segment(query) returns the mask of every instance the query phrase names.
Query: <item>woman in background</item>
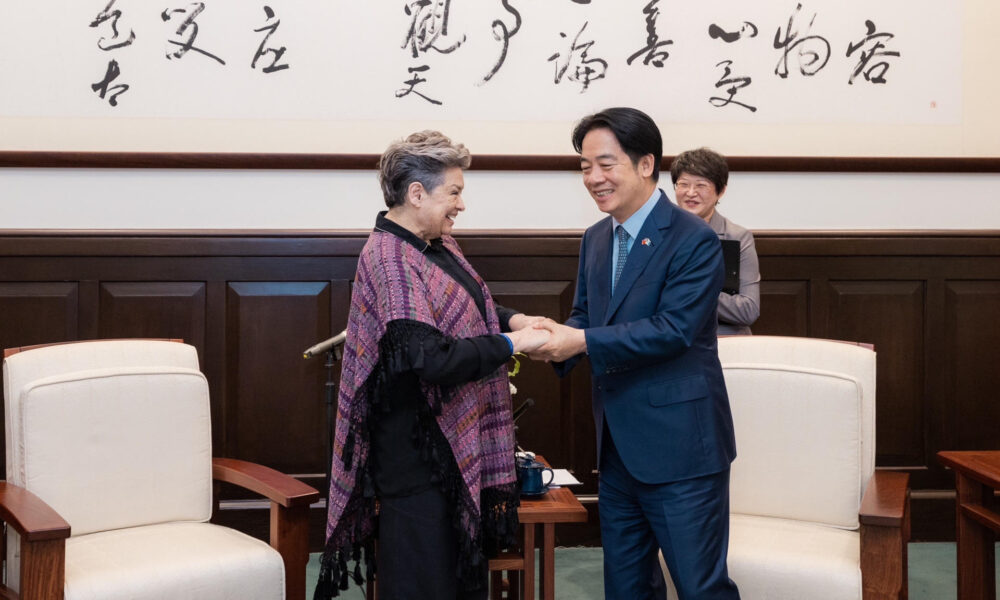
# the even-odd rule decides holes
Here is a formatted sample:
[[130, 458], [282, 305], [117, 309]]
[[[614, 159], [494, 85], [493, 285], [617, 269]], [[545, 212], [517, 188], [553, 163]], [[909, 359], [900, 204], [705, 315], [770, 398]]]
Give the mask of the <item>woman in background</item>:
[[721, 240], [739, 240], [739, 288], [733, 293], [725, 291], [720, 293], [718, 304], [718, 335], [751, 334], [750, 327], [760, 316], [759, 265], [752, 232], [723, 217], [716, 209], [728, 183], [728, 166], [725, 157], [707, 148], [681, 152], [671, 164], [671, 176], [678, 206], [702, 218], [717, 234]]
[[[352, 294], [339, 395], [328, 510], [327, 541], [315, 598], [331, 598], [349, 586], [348, 560], [354, 559], [353, 580], [363, 583], [360, 561], [363, 550], [369, 579], [376, 565], [380, 600], [411, 599], [444, 600], [486, 599], [488, 555], [516, 541], [518, 494], [514, 465], [514, 441], [506, 363], [515, 352], [531, 351], [549, 339], [547, 330], [530, 327], [536, 319], [496, 305], [483, 281], [467, 261], [451, 234], [455, 220], [463, 209], [464, 170], [470, 163], [469, 150], [438, 132], [424, 130], [391, 145], [380, 158], [379, 177], [387, 210], [378, 214], [375, 225], [361, 253]], [[379, 550], [373, 565], [371, 551], [377, 537]]]

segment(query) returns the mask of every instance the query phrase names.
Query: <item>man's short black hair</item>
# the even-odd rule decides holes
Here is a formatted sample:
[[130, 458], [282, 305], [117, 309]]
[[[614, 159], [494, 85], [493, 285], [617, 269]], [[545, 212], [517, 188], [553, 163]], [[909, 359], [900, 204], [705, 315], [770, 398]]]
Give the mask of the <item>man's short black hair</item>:
[[628, 107], [613, 107], [585, 117], [579, 121], [574, 129], [572, 138], [573, 146], [577, 153], [581, 153], [583, 139], [591, 130], [602, 128], [610, 130], [635, 166], [641, 157], [650, 154], [655, 158], [652, 176], [654, 181], [658, 181], [662, 156], [662, 140], [661, 135], [654, 121], [646, 114], [640, 110]]

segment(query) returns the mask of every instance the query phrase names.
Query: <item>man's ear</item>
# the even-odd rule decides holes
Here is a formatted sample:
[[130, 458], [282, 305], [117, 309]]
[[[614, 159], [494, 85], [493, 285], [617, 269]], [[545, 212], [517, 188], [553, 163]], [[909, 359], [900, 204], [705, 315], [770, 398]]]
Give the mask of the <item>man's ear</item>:
[[638, 165], [638, 171], [642, 177], [652, 177], [655, 161], [653, 154], [647, 154], [639, 158]]
[[406, 199], [407, 203], [417, 208], [421, 207], [426, 194], [426, 190], [420, 182], [415, 181], [408, 184]]

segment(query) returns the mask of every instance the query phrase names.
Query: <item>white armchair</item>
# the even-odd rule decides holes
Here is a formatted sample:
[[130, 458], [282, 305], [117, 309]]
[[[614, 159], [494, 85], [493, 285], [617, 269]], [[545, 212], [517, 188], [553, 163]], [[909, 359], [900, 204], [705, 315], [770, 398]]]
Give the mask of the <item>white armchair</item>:
[[[8, 526], [5, 586], [0, 586], [1, 598], [95, 600], [141, 599], [270, 600], [304, 597], [308, 508], [319, 493], [307, 485], [265, 467], [231, 459], [212, 459], [209, 390], [193, 347], [171, 341], [117, 340], [60, 344], [25, 351], [7, 350], [3, 367], [5, 411], [7, 481], [0, 483], [0, 515]], [[234, 530], [211, 524], [213, 478], [245, 487], [271, 498], [271, 546]]]
[[[720, 337], [719, 350], [734, 419], [738, 454], [731, 471], [729, 570], [744, 600], [813, 600], [906, 599], [906, 544], [909, 538], [908, 474], [875, 470], [875, 351], [857, 344], [805, 338], [758, 336]], [[665, 566], [670, 597], [677, 598]]]

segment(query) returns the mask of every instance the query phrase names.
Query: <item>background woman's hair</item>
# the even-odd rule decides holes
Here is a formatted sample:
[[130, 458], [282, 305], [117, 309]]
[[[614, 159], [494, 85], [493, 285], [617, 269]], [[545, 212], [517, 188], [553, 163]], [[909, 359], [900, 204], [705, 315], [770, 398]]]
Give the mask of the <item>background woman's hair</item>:
[[675, 157], [670, 167], [672, 183], [676, 183], [682, 173], [687, 173], [691, 175], [707, 179], [714, 184], [716, 193], [720, 193], [727, 186], [729, 170], [725, 157], [706, 147], [694, 150], [684, 151]]
[[441, 184], [446, 170], [456, 167], [467, 170], [471, 163], [471, 156], [465, 145], [453, 143], [451, 139], [438, 131], [426, 130], [414, 133], [405, 138], [391, 144], [381, 156], [378, 165], [378, 175], [386, 205], [389, 209], [402, 205], [405, 201], [408, 188], [411, 183], [418, 182], [429, 192]]

